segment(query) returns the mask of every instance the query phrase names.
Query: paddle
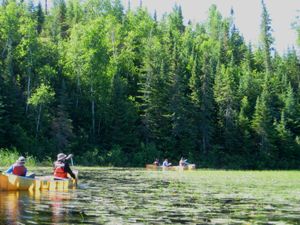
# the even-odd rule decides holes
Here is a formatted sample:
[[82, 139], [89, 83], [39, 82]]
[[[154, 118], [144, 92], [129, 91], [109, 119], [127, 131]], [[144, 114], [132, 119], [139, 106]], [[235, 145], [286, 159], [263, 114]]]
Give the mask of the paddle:
[[[70, 159], [71, 161], [71, 166], [73, 167], [74, 166], [73, 159], [73, 154], [69, 154], [66, 159]], [[77, 170], [73, 170], [73, 172], [76, 178], [75, 181], [77, 185], [78, 175], [78, 171]]]
[[74, 166], [72, 157], [71, 159], [71, 163], [72, 167]]

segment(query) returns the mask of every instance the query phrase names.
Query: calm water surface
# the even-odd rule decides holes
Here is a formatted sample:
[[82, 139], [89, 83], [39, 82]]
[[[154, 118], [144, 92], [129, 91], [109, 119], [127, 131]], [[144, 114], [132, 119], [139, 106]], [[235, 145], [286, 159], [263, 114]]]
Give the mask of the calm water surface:
[[[33, 194], [26, 192], [0, 192], [0, 224], [142, 224], [300, 224], [300, 172], [276, 172], [208, 171], [202, 170], [194, 172], [158, 171], [150, 171], [131, 169], [121, 169], [102, 168], [98, 169], [80, 169], [80, 184], [78, 189], [65, 192], [52, 192], [46, 191]], [[38, 175], [47, 171], [37, 171]]]

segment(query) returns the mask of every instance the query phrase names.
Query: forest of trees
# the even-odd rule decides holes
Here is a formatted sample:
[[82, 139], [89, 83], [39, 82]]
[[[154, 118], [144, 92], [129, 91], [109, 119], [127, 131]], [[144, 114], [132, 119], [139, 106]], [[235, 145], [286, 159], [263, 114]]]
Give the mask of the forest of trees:
[[175, 5], [172, 12], [158, 20], [156, 13], [152, 16], [142, 6], [136, 9], [130, 9], [130, 3], [125, 9], [120, 0], [87, 0], [82, 2], [78, 0], [55, 0], [50, 8], [45, 4], [12, 0], [1, 0], [0, 9], [0, 148], [17, 149], [20, 153], [34, 156], [41, 160], [47, 156], [53, 158], [58, 152], [73, 153], [78, 164], [88, 165], [143, 166], [157, 157], [161, 159], [167, 156], [174, 165], [182, 155], [201, 167], [256, 169], [289, 169], [300, 168], [300, 61], [296, 48], [288, 49], [282, 56], [276, 52], [272, 35], [271, 18], [263, 1], [262, 5], [260, 46], [256, 48], [247, 43], [234, 23], [234, 10], [229, 18], [224, 18], [213, 4], [210, 8], [205, 23], [184, 23], [181, 7]]

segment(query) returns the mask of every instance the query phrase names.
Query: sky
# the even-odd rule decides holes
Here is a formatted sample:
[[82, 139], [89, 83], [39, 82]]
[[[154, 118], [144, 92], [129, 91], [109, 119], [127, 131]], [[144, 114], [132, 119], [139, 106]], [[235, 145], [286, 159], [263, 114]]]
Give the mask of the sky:
[[[247, 42], [251, 42], [254, 46], [258, 45], [260, 29], [261, 15], [261, 0], [142, 0], [142, 5], [147, 8], [149, 12], [153, 15], [154, 11], [156, 10], [159, 19], [165, 12], [170, 12], [175, 4], [180, 5], [182, 8], [183, 15], [186, 23], [190, 19], [193, 23], [199, 22], [203, 22], [207, 19], [209, 7], [213, 4], [216, 4], [218, 9], [224, 17], [228, 17], [230, 13], [230, 9], [233, 8], [235, 15], [235, 24], [244, 37]], [[293, 29], [291, 24], [297, 20], [296, 17], [300, 15], [300, 0], [265, 0], [266, 6], [272, 20], [273, 36], [275, 38], [274, 47], [278, 52], [283, 53], [287, 50], [288, 47], [296, 46], [297, 34], [295, 30]], [[131, 9], [133, 9], [140, 5], [140, 0], [130, 0]], [[126, 8], [128, 4], [128, 0], [122, 0], [125, 7]]]

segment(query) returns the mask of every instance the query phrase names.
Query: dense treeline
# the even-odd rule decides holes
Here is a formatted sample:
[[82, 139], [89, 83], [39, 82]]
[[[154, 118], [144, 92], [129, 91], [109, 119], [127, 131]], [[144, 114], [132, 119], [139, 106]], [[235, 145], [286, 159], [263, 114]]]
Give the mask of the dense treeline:
[[203, 167], [248, 168], [300, 168], [300, 61], [295, 49], [289, 49], [282, 57], [274, 50], [270, 15], [262, 1], [261, 44], [258, 49], [252, 49], [251, 44], [245, 42], [234, 23], [234, 11], [229, 18], [223, 18], [214, 5], [210, 8], [207, 22], [200, 24], [184, 24], [181, 8], [175, 5], [172, 12], [158, 21], [156, 14], [152, 16], [141, 7], [136, 10], [124, 9], [119, 0], [89, 0], [82, 3], [78, 0], [56, 0], [51, 8], [15, 0], [4, 0], [0, 8], [0, 147], [16, 148], [22, 153], [26, 153], [42, 159], [46, 156], [53, 156], [62, 151], [75, 153], [81, 164], [141, 166], [157, 157], [177, 160], [183, 156]]

